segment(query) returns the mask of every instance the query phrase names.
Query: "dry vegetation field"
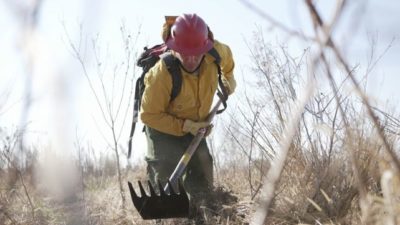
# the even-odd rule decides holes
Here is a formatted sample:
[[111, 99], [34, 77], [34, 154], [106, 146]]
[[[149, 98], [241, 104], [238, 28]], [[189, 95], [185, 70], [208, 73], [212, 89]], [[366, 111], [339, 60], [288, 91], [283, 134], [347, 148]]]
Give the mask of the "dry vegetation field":
[[[289, 151], [288, 156], [273, 198], [265, 224], [398, 224], [400, 209], [400, 190], [398, 173], [391, 166], [373, 134], [369, 136], [364, 133], [353, 133], [358, 138], [351, 141], [357, 145], [328, 156], [318, 155], [294, 143]], [[134, 208], [129, 199], [124, 207], [122, 203], [115, 166], [105, 163], [97, 170], [90, 170], [91, 166], [82, 167], [82, 175], [74, 186], [74, 191], [58, 196], [51, 193], [45, 185], [41, 185], [40, 176], [33, 160], [27, 169], [21, 170], [11, 167], [1, 170], [0, 197], [0, 224], [53, 224], [154, 224], [154, 221], [143, 221]], [[206, 208], [200, 209], [201, 217], [205, 224], [248, 224], [257, 207], [257, 200], [266, 175], [269, 169], [269, 163], [260, 159], [248, 161], [245, 155], [219, 166], [216, 176], [216, 193], [214, 197], [216, 207], [212, 209]], [[144, 166], [122, 170], [124, 181], [145, 180]], [[161, 224], [196, 224], [195, 220], [183, 219], [168, 219]], [[354, 165], [349, 154], [342, 151], [353, 151], [357, 162], [359, 177], [353, 172]], [[123, 188], [127, 196], [127, 184]], [[358, 179], [363, 180], [362, 184], [358, 184]], [[349, 141], [341, 140], [344, 144]]]

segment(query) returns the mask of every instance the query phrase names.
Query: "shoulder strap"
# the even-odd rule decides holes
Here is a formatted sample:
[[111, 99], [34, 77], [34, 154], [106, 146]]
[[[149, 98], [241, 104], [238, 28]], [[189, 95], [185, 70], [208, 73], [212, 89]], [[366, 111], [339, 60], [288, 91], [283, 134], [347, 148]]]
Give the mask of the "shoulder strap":
[[172, 89], [171, 94], [170, 101], [173, 101], [177, 96], [180, 93], [182, 84], [182, 76], [181, 71], [179, 65], [178, 59], [175, 57], [169, 52], [162, 55], [161, 56], [162, 60], [164, 61], [167, 67], [168, 71], [172, 78]]
[[209, 55], [210, 53], [211, 57], [212, 55], [215, 60], [214, 62], [219, 66], [221, 61], [221, 58], [219, 54], [215, 48], [213, 48], [209, 50], [208, 53]]
[[221, 100], [224, 107], [223, 109], [217, 111], [217, 114], [219, 114], [223, 112], [227, 107], [228, 93], [222, 81], [222, 71], [220, 66], [221, 60], [221, 58], [218, 52], [214, 47], [207, 52], [214, 58], [214, 63], [216, 64], [218, 72], [218, 81], [220, 89], [220, 90], [218, 89], [217, 95]]

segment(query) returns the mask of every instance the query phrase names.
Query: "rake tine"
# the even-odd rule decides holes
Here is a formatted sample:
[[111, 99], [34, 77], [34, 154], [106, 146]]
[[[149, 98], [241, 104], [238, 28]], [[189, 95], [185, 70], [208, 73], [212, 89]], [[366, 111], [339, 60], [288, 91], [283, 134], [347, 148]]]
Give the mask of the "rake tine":
[[150, 192], [150, 196], [157, 196], [157, 195], [149, 179], [148, 181], [148, 185]]
[[161, 180], [158, 180], [158, 184], [160, 192], [160, 196], [166, 196], [166, 194], [162, 185], [160, 181]]
[[170, 195], [176, 195], [176, 194], [170, 181], [169, 179], [167, 182], [168, 184]]
[[138, 198], [137, 194], [136, 193], [133, 188], [132, 183], [128, 181], [128, 184], [129, 188], [132, 198]]
[[141, 197], [146, 197], [147, 195], [140, 181], [138, 181], [139, 186], [141, 194]]

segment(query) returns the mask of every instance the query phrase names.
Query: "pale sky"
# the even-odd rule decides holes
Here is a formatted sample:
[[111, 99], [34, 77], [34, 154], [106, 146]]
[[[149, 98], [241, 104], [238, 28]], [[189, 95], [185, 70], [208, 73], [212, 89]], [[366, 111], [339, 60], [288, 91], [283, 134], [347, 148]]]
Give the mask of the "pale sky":
[[[34, 51], [34, 70], [31, 83], [33, 99], [29, 116], [29, 130], [35, 134], [34, 142], [46, 143], [46, 139], [54, 136], [66, 138], [69, 148], [76, 137], [102, 143], [95, 120], [99, 123], [97, 107], [78, 63], [70, 54], [66, 31], [76, 45], [79, 41], [80, 29], [82, 24], [82, 38], [89, 41], [97, 36], [103, 50], [108, 49], [109, 64], [123, 60], [120, 26], [124, 23], [127, 30], [134, 34], [141, 26], [137, 47], [161, 43], [160, 31], [165, 15], [179, 15], [183, 13], [197, 13], [208, 23], [217, 39], [230, 45], [235, 58], [239, 92], [242, 79], [246, 79], [250, 58], [245, 41], [252, 42], [252, 33], [259, 26], [265, 29], [266, 39], [273, 44], [286, 43], [293, 53], [306, 47], [278, 30], [272, 29], [269, 23], [258, 15], [244, 6], [240, 1], [228, 0], [201, 1], [157, 0], [138, 1], [126, 0], [108, 1], [104, 0], [92, 1], [84, 0], [44, 0], [38, 21], [37, 30], [28, 41], [23, 39], [22, 16], [17, 14], [6, 3], [11, 1], [0, 1], [0, 26], [3, 32], [0, 36], [0, 127], [20, 126], [23, 90], [26, 86], [26, 55], [23, 50], [27, 43]], [[346, 52], [345, 56], [353, 63], [365, 63], [368, 58], [371, 37], [376, 37], [377, 55], [381, 54], [393, 38], [393, 45], [383, 57], [370, 75], [369, 94], [382, 102], [388, 100], [395, 106], [400, 100], [400, 92], [397, 91], [400, 81], [398, 60], [400, 56], [400, 19], [398, 15], [400, 8], [400, 2], [395, 0], [374, 0], [348, 1], [348, 8], [335, 32], [335, 39]], [[302, 1], [292, 0], [280, 1], [259, 0], [251, 2], [264, 12], [289, 28], [311, 34], [310, 19]], [[326, 20], [330, 18], [334, 1], [317, 1]], [[144, 149], [143, 135], [138, 127], [136, 134], [136, 143], [140, 143], [139, 148]], [[365, 10], [357, 6], [360, 2], [367, 2]], [[87, 55], [87, 63], [93, 63], [93, 56]], [[33, 1], [20, 0], [15, 2], [27, 4]], [[364, 12], [359, 20], [355, 20], [360, 11]], [[128, 135], [129, 124], [122, 135]], [[89, 44], [87, 51], [91, 52]]]

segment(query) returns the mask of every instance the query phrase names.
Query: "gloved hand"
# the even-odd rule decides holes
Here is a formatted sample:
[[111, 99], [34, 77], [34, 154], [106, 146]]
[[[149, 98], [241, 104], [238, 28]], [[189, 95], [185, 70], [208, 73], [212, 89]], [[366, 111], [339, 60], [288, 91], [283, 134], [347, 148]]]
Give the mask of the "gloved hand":
[[212, 125], [208, 122], [197, 122], [187, 119], [184, 122], [182, 130], [185, 132], [189, 132], [193, 135], [196, 135], [200, 128], [206, 128], [207, 130], [205, 134], [205, 136], [209, 135], [211, 131]]

